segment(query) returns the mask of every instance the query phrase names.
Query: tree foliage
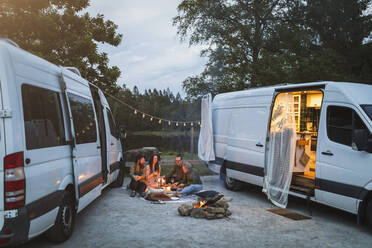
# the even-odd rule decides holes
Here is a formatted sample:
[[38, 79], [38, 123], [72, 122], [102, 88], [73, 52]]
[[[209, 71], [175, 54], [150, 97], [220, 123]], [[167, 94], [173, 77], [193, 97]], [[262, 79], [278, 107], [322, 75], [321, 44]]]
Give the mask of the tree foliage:
[[178, 15], [174, 19], [174, 23], [178, 28], [178, 32], [182, 39], [190, 38], [190, 45], [205, 44], [209, 47], [202, 52], [202, 56], [207, 56], [209, 60], [204, 70], [200, 75], [187, 78], [183, 84], [184, 88], [189, 96], [196, 97], [208, 92], [217, 93], [265, 85], [287, 82], [293, 83], [323, 80], [370, 82], [371, 71], [366, 68], [371, 68], [372, 50], [372, 43], [366, 40], [372, 30], [371, 15], [364, 13], [371, 0], [306, 0], [302, 1], [294, 0], [183, 0], [178, 7]]
[[106, 43], [115, 46], [119, 45], [122, 39], [122, 35], [117, 33], [117, 25], [109, 20], [105, 20], [104, 16], [100, 14], [92, 18], [88, 13], [82, 13], [83, 10], [89, 6], [89, 0], [0, 0], [0, 36], [9, 38], [21, 46], [20, 47], [53, 63], [65, 66], [73, 66], [78, 68], [84, 78], [102, 88], [111, 92], [117, 92], [119, 88], [117, 87], [116, 82], [120, 75], [120, 70], [117, 66], [110, 67], [108, 57], [106, 53], [98, 51], [98, 43]]

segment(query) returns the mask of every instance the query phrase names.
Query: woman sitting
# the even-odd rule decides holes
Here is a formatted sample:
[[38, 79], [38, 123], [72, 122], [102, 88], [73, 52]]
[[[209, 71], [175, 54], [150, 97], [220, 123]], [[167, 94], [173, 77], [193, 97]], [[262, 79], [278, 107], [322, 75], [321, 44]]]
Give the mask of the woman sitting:
[[145, 164], [145, 156], [143, 155], [139, 155], [136, 160], [137, 162], [135, 166], [131, 167], [130, 173], [131, 179], [131, 181], [129, 187], [132, 191], [130, 195], [132, 197], [134, 197], [138, 192], [142, 198], [146, 195], [145, 192], [147, 186], [146, 183], [148, 179], [149, 173], [149, 166]]
[[158, 183], [158, 179], [160, 178], [161, 168], [159, 163], [160, 159], [160, 155], [158, 154], [154, 154], [150, 160], [149, 162], [150, 172], [149, 172], [150, 174], [148, 178], [148, 185], [157, 185]]

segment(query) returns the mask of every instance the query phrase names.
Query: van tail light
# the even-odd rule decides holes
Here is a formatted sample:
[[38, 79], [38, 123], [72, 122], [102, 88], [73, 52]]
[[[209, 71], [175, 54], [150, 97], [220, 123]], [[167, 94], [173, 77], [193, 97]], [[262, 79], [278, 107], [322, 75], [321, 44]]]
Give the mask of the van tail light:
[[25, 200], [26, 186], [24, 170], [24, 159], [23, 152], [18, 152], [5, 156], [4, 161], [4, 206], [5, 210], [9, 210], [21, 208], [25, 205]]

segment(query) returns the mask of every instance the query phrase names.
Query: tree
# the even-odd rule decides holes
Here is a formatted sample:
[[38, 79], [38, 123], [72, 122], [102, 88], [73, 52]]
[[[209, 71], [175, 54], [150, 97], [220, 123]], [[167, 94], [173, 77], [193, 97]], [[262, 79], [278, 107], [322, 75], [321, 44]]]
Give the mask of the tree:
[[102, 88], [112, 93], [117, 92], [120, 88], [116, 85], [116, 81], [120, 75], [120, 70], [117, 66], [110, 67], [108, 64], [108, 58], [106, 53], [98, 51], [97, 43], [106, 43], [115, 46], [119, 45], [122, 39], [122, 35], [117, 33], [117, 26], [111, 21], [105, 20], [103, 15], [99, 14], [94, 17], [82, 12], [89, 4], [89, 0], [0, 0], [0, 36], [10, 38], [18, 44], [24, 49], [41, 57], [53, 63], [64, 66], [73, 66], [78, 68], [84, 78]]
[[199, 44], [207, 44], [209, 47], [202, 52], [202, 56], [208, 56], [209, 60], [203, 73], [196, 77], [191, 77], [185, 80], [184, 87], [189, 94], [196, 94], [200, 89], [204, 91], [214, 87], [208, 87], [210, 83], [218, 85], [217, 91], [226, 91], [243, 89], [247, 87], [252, 87], [259, 86], [258, 75], [259, 69], [258, 65], [261, 55], [261, 51], [266, 45], [270, 33], [273, 26], [287, 10], [285, 7], [288, 1], [284, 0], [234, 0], [230, 1], [224, 0], [183, 0], [178, 7], [178, 15], [174, 19], [174, 23], [178, 28], [178, 32], [183, 39], [190, 35], [190, 45]]
[[372, 61], [371, 40], [365, 40], [371, 33], [371, 13], [365, 14], [369, 0], [235, 0], [183, 0], [178, 7], [178, 16], [174, 17], [174, 22], [182, 39], [190, 37], [190, 45], [201, 44], [209, 45], [200, 55], [209, 57], [205, 70], [199, 75], [187, 78], [182, 84], [189, 97], [197, 97], [209, 92], [214, 94], [242, 89], [246, 88], [287, 82], [296, 83], [323, 80], [369, 82], [372, 75], [371, 69]]

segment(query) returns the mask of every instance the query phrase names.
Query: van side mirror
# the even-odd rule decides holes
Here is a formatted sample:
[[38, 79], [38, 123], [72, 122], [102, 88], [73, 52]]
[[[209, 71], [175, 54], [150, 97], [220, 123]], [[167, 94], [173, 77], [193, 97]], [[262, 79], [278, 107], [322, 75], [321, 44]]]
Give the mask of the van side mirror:
[[369, 142], [368, 138], [369, 134], [367, 130], [363, 129], [355, 129], [353, 132], [353, 143], [352, 145], [353, 149], [360, 151], [368, 151], [369, 146]]

